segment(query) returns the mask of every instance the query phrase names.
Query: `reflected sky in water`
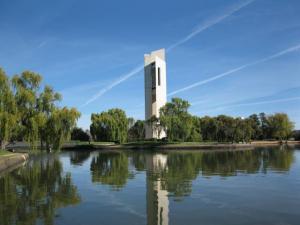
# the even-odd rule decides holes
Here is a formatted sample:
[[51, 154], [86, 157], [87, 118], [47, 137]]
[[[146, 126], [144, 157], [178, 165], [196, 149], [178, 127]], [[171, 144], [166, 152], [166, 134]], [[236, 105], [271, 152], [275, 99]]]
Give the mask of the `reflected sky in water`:
[[62, 224], [66, 225], [87, 224], [127, 224], [134, 225], [201, 224], [298, 224], [300, 220], [300, 150], [296, 148], [261, 148], [256, 150], [207, 152], [193, 151], [181, 151], [160, 152], [142, 151], [78, 152], [65, 152], [58, 154], [43, 154], [33, 156], [25, 166], [0, 176], [0, 224]]

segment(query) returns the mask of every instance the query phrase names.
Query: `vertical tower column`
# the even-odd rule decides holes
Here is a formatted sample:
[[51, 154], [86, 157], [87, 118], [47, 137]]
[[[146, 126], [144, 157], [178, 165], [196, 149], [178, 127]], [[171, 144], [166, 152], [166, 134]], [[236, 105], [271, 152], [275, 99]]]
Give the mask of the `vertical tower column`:
[[[161, 50], [154, 51], [149, 54], [144, 54], [144, 69], [145, 91], [145, 119], [146, 121], [150, 119], [154, 116], [159, 119], [159, 112], [160, 108], [166, 104], [167, 98], [166, 94], [167, 90], [166, 70], [165, 53], [165, 49], [159, 49]], [[153, 125], [146, 124], [146, 139], [156, 138], [160, 139], [166, 136], [165, 132], [158, 129], [157, 128], [159, 124], [151, 124]]]

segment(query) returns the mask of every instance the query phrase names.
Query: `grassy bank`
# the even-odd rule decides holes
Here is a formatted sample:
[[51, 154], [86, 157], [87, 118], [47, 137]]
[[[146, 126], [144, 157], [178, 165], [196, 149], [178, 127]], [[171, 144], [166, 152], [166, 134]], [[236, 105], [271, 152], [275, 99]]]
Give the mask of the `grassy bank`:
[[[138, 142], [131, 142], [123, 144], [106, 143], [98, 142], [94, 142], [89, 144], [84, 142], [82, 143], [78, 142], [78, 143], [72, 145], [64, 146], [63, 150], [106, 150], [121, 149], [119, 150], [134, 149], [138, 150], [147, 149], [163, 149], [161, 150], [169, 149], [184, 150], [211, 149], [211, 150], [216, 149], [216, 150], [221, 149], [227, 149], [248, 148], [252, 148], [262, 146], [272, 146], [281, 145], [280, 141], [254, 141], [250, 143], [232, 143], [224, 142], [226, 143], [214, 142], [170, 142], [148, 141], [142, 141]], [[290, 141], [285, 144], [290, 145], [300, 145], [300, 141]]]
[[8, 156], [14, 154], [10, 152], [5, 150], [0, 150], [0, 157], [4, 156]]

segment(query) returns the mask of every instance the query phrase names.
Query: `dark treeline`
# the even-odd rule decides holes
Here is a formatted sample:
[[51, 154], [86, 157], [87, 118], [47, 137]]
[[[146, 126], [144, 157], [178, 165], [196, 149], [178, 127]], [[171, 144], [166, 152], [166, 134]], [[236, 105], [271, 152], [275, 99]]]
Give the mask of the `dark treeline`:
[[300, 140], [300, 130], [297, 130], [293, 131], [293, 136], [295, 140]]
[[39, 141], [41, 149], [46, 148], [60, 149], [64, 141], [69, 140], [71, 131], [75, 125], [80, 114], [75, 108], [59, 107], [58, 104], [62, 97], [59, 93], [55, 92], [53, 88], [47, 85], [42, 87], [42, 76], [36, 73], [28, 71], [25, 71], [19, 75], [15, 75], [10, 79], [0, 67], [0, 135], [1, 149], [5, 149], [9, 142], [20, 141], [25, 141], [29, 143], [32, 149], [37, 147]]
[[90, 134], [88, 130], [85, 131], [81, 128], [76, 127], [72, 129], [71, 134], [71, 140], [85, 141], [86, 142], [91, 140]]
[[[166, 141], [172, 142], [177, 141], [183, 142], [196, 141], [238, 142], [249, 142], [252, 140], [287, 140], [293, 136], [293, 131], [294, 125], [286, 113], [278, 113], [267, 115], [264, 113], [250, 115], [246, 118], [221, 115], [214, 117], [205, 116], [199, 117], [192, 115], [188, 112], [190, 106], [189, 102], [178, 98], [173, 98], [171, 102], [167, 103], [160, 111], [160, 118], [154, 117], [147, 121], [135, 121], [131, 118], [127, 118], [125, 112], [120, 109], [113, 109], [97, 114], [92, 114], [91, 119], [92, 123], [90, 127], [92, 138], [96, 141], [109, 141], [121, 143], [129, 141], [140, 141], [145, 139], [145, 125], [152, 126], [159, 132], [166, 131], [167, 135]], [[294, 132], [295, 136], [300, 133]]]

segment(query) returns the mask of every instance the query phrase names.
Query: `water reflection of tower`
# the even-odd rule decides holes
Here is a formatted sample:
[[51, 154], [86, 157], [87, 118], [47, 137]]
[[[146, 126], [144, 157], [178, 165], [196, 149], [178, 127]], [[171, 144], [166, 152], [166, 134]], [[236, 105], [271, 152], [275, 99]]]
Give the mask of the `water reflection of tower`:
[[169, 220], [168, 216], [169, 212], [169, 207], [168, 192], [162, 188], [162, 181], [160, 176], [160, 172], [167, 169], [167, 155], [159, 154], [151, 155], [146, 155], [147, 178], [146, 176], [147, 184], [147, 194], [146, 198], [147, 202], [147, 225], [169, 225]]

